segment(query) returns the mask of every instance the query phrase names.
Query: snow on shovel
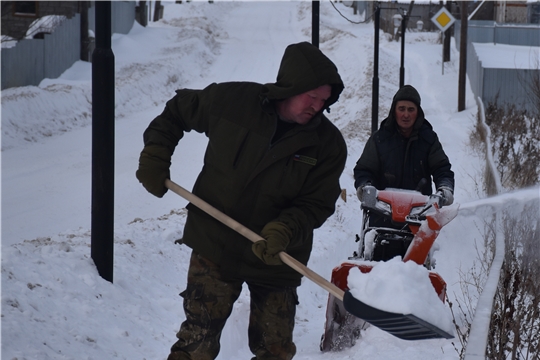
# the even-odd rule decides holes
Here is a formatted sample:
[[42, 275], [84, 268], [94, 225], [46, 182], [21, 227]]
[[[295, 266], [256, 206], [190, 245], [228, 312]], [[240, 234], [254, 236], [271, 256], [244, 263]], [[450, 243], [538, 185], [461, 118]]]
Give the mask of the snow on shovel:
[[404, 256], [403, 261], [398, 257], [385, 262], [376, 263], [369, 272], [353, 268], [349, 274], [348, 281], [349, 291], [345, 293], [343, 301], [345, 309], [354, 315], [402, 339], [411, 340], [442, 338], [453, 338], [453, 327], [448, 310], [433, 291], [428, 270], [423, 265], [434, 242], [442, 228], [457, 216], [459, 205], [457, 204], [439, 209], [437, 205], [426, 207], [425, 220], [419, 221], [419, 227], [411, 227], [414, 237]]
[[[286, 253], [281, 251], [279, 254], [281, 260], [287, 265], [302, 275], [306, 277], [327, 291], [338, 299], [342, 300], [346, 310], [353, 315], [362, 319], [402, 339], [413, 340], [441, 338], [452, 338], [453, 336], [446, 331], [438, 327], [411, 314], [402, 314], [378, 309], [359, 300], [348, 290], [344, 291], [322, 277]], [[177, 184], [168, 179], [165, 182], [165, 186], [169, 189], [190, 202], [216, 219], [242, 235], [253, 242], [264, 240], [262, 237], [215, 208], [206, 202]]]

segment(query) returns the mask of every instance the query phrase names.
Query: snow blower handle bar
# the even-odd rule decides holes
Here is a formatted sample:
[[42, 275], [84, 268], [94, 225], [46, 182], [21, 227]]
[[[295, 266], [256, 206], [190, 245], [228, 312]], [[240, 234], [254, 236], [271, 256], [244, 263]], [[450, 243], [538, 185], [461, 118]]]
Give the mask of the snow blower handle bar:
[[[164, 182], [166, 187], [216, 219], [242, 235], [252, 242], [256, 242], [264, 239], [259, 235], [236, 221], [198, 197], [179, 185], [168, 179]], [[333, 295], [340, 300], [343, 300], [344, 295], [344, 291], [325, 279], [285, 252], [280, 252], [279, 254], [281, 261], [302, 275], [306, 277]]]

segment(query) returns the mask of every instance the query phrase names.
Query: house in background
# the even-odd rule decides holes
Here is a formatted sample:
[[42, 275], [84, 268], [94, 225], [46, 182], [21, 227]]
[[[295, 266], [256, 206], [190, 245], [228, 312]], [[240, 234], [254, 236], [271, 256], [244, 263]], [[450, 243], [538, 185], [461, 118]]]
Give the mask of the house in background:
[[8, 36], [13, 39], [17, 40], [21, 40], [27, 37], [27, 31], [32, 23], [43, 16], [52, 15], [64, 16], [68, 19], [73, 18], [75, 14], [83, 12], [82, 7], [86, 5], [87, 10], [90, 2], [82, 1], [1, 1], [1, 32], [2, 36]]
[[530, 23], [530, 19], [527, 18], [527, 14], [534, 3], [529, 1], [495, 1], [495, 21], [499, 23], [514, 23], [519, 24]]
[[[499, 108], [505, 108], [514, 107], [535, 114], [538, 108], [538, 99], [531, 95], [540, 83], [540, 1], [532, 1], [501, 1], [493, 2], [489, 5], [493, 7], [493, 20], [477, 20], [474, 16], [469, 19], [467, 27], [467, 74], [473, 92], [477, 98], [481, 100], [484, 107], [495, 106]], [[461, 21], [457, 20], [455, 24], [455, 35], [456, 47], [460, 49]], [[486, 1], [479, 4], [480, 8], [490, 2]]]
[[[2, 40], [1, 63], [1, 89], [30, 85], [37, 85], [45, 78], [57, 78], [77, 60], [90, 61], [94, 44], [95, 22], [95, 6], [94, 1], [1, 1], [1, 30]], [[133, 26], [136, 16], [139, 11], [135, 1], [111, 1], [111, 25], [113, 33], [127, 34]]]

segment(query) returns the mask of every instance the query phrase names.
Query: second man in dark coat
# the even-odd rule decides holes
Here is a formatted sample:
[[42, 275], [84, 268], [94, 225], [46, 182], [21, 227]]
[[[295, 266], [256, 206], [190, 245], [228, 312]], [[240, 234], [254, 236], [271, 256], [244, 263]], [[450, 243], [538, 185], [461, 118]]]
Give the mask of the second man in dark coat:
[[433, 183], [440, 199], [440, 205], [449, 205], [453, 202], [454, 182], [454, 174], [449, 160], [431, 124], [425, 119], [420, 96], [416, 89], [409, 85], [405, 85], [395, 94], [388, 117], [382, 122], [380, 128], [368, 140], [361, 156], [354, 169], [355, 186], [359, 198], [362, 199], [362, 188], [367, 185], [373, 186], [380, 190], [391, 188], [417, 190], [426, 195], [431, 195], [433, 191]]

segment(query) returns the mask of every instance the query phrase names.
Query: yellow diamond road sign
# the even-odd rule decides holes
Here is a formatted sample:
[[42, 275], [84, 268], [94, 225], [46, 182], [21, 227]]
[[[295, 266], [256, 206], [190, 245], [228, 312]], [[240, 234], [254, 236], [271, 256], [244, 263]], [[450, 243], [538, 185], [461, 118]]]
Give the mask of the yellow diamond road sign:
[[432, 22], [443, 32], [447, 30], [455, 21], [455, 19], [449, 11], [444, 7], [442, 7], [431, 19]]

